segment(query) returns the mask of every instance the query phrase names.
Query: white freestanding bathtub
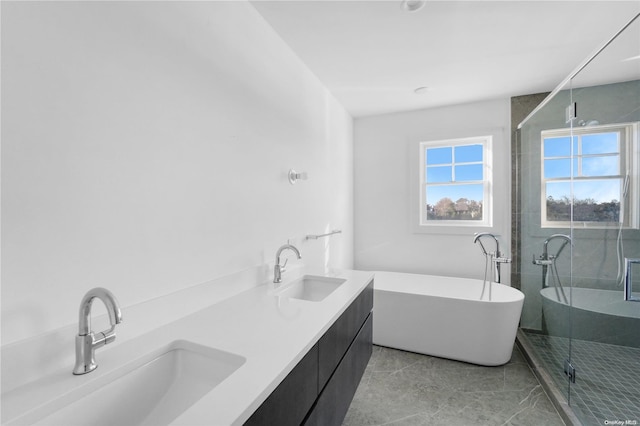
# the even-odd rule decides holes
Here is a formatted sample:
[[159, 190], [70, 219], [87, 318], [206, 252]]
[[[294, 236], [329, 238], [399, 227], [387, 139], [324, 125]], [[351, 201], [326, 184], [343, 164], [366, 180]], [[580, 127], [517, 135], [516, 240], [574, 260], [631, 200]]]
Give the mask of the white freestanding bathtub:
[[501, 284], [487, 283], [483, 293], [483, 280], [388, 272], [375, 272], [374, 284], [373, 344], [488, 366], [495, 366], [507, 363], [511, 357], [525, 295], [517, 289]]

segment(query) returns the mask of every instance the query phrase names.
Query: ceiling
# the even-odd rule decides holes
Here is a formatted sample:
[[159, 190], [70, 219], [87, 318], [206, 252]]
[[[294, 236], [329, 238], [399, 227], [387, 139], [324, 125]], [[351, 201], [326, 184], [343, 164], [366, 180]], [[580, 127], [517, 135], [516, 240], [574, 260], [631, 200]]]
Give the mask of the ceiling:
[[[407, 12], [401, 8], [401, 0], [319, 1], [257, 1], [252, 2], [255, 8], [353, 116], [358, 117], [449, 105], [551, 91], [584, 60], [609, 39], [640, 10], [640, 1], [492, 1], [486, 0], [464, 1], [427, 0], [423, 8], [415, 12]], [[428, 86], [425, 94], [414, 94], [414, 88]]]

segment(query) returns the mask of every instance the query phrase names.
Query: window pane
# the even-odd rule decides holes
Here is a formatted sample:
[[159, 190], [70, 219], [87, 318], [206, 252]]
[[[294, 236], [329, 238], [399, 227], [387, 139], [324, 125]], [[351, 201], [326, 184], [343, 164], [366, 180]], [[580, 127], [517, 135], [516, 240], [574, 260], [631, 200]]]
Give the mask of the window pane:
[[571, 185], [569, 181], [564, 181], [562, 182], [548, 182], [546, 185], [546, 193], [547, 199], [550, 197], [556, 200], [566, 198], [568, 203], [571, 195]]
[[435, 183], [452, 182], [452, 166], [439, 166], [437, 167], [426, 167], [426, 183]]
[[467, 162], [483, 162], [483, 149], [482, 145], [473, 145], [457, 146], [454, 148], [455, 154], [455, 159], [456, 163]]
[[434, 148], [426, 149], [426, 165], [445, 164], [452, 164], [452, 147], [445, 147], [443, 148]]
[[431, 186], [427, 186], [426, 190], [427, 192], [427, 204], [434, 204], [442, 198], [448, 198], [454, 201], [457, 201], [463, 198], [480, 202], [482, 202], [484, 193], [483, 188], [483, 184], [460, 184]]
[[574, 183], [574, 200], [573, 217], [574, 221], [603, 222], [617, 222], [619, 218], [620, 202], [619, 204], [621, 179], [612, 179], [610, 180], [599, 180], [579, 181]]
[[574, 197], [577, 202], [588, 200], [590, 200], [594, 203], [604, 203], [613, 201], [617, 202], [620, 198], [622, 179], [603, 179], [601, 180], [587, 180], [574, 182]]
[[455, 166], [455, 181], [482, 181], [483, 177], [483, 168], [482, 164], [472, 165]]
[[582, 159], [582, 176], [612, 176], [620, 174], [620, 167], [619, 156], [615, 155], [616, 156], [587, 157]]
[[483, 190], [483, 184], [464, 185], [429, 186], [426, 188], [427, 216], [427, 220], [482, 220]]
[[570, 204], [571, 188], [570, 182], [551, 182], [546, 184], [546, 194], [547, 198], [546, 202], [547, 220], [552, 221], [570, 221], [570, 216], [571, 208]]
[[615, 153], [619, 153], [618, 138], [618, 133], [599, 133], [597, 134], [584, 135], [582, 138], [582, 154], [585, 155], [592, 154]]
[[[581, 222], [615, 222], [619, 221], [621, 179], [584, 180], [575, 181], [573, 188], [574, 193], [573, 220]], [[570, 182], [551, 182], [546, 184], [547, 206], [547, 220], [554, 221], [571, 221], [571, 187]]]
[[[541, 179], [546, 198], [542, 200], [542, 211], [547, 213], [547, 217], [542, 218], [541, 227], [568, 226], [571, 219], [580, 226], [580, 222], [586, 222], [585, 227], [612, 227], [618, 225], [622, 217], [621, 209], [626, 202], [623, 190], [625, 180], [624, 175], [638, 173], [634, 170], [627, 170], [625, 155], [627, 149], [637, 152], [635, 141], [625, 139], [624, 135], [632, 129], [631, 125], [621, 125], [617, 127], [576, 128], [572, 136], [569, 129], [542, 132], [543, 169]], [[631, 202], [627, 209], [633, 213], [624, 217], [625, 221], [623, 225], [637, 227], [631, 220], [640, 204]], [[566, 222], [561, 225], [551, 222]]]
[[557, 160], [544, 160], [544, 178], [548, 178], [571, 177], [571, 159], [559, 159]]
[[544, 138], [544, 158], [553, 157], [567, 157], [571, 155], [570, 138], [568, 137], [560, 137], [556, 138]]

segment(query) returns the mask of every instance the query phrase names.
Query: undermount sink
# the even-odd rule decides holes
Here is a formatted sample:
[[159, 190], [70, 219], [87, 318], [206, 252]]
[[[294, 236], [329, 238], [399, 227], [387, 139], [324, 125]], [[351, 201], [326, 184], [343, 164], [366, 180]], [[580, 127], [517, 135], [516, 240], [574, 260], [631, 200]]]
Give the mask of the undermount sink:
[[185, 341], [175, 341], [163, 350], [142, 360], [140, 365], [132, 370], [124, 371], [111, 381], [38, 422], [38, 425], [167, 425], [233, 373], [245, 362], [245, 358], [237, 355]]
[[277, 296], [309, 301], [318, 302], [323, 300], [334, 291], [342, 284], [346, 281], [345, 279], [328, 277], [306, 275], [301, 278], [293, 282], [277, 292]]

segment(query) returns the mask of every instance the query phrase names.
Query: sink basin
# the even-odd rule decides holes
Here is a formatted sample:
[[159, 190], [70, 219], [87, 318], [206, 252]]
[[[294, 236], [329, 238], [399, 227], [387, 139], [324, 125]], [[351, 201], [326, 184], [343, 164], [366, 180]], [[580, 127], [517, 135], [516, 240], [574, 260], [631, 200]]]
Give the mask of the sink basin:
[[37, 423], [41, 425], [162, 425], [168, 424], [238, 369], [245, 361], [245, 357], [183, 341], [175, 341], [158, 354], [157, 352], [142, 360], [136, 368], [121, 373], [113, 380], [68, 405]]
[[342, 284], [346, 281], [345, 279], [306, 275], [300, 279], [293, 282], [285, 287], [276, 294], [280, 297], [284, 297], [302, 300], [317, 302], [322, 301]]

